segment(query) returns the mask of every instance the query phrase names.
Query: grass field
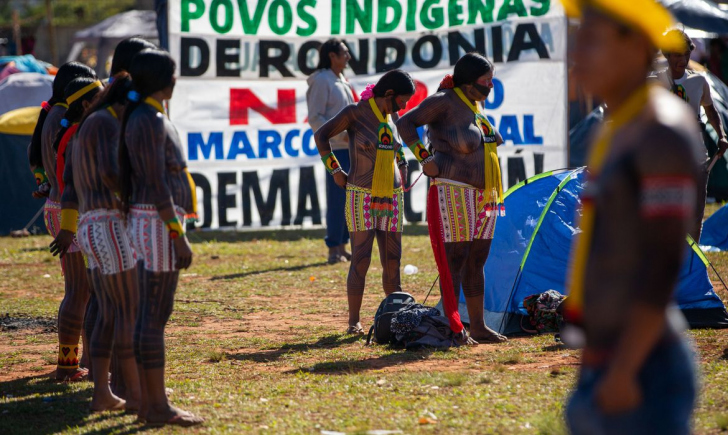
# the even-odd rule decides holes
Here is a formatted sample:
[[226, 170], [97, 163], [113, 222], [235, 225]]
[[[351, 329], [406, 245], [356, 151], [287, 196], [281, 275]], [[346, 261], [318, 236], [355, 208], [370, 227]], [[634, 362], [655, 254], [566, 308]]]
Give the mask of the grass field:
[[[390, 430], [404, 433], [557, 434], [565, 432], [560, 412], [578, 368], [578, 353], [559, 347], [552, 336], [516, 338], [503, 345], [485, 345], [442, 352], [408, 352], [380, 346], [365, 346], [361, 339], [344, 335], [347, 320], [345, 286], [348, 265], [326, 266], [321, 231], [262, 233], [209, 232], [191, 234], [195, 256], [193, 267], [181, 276], [174, 313], [167, 329], [167, 376], [173, 402], [208, 419], [204, 426], [193, 429], [162, 428], [160, 433], [320, 433], [324, 431], [363, 433], [372, 430]], [[135, 423], [135, 417], [118, 413], [89, 414], [88, 407], [93, 386], [89, 383], [63, 384], [49, 380], [55, 368], [56, 347], [55, 318], [63, 287], [59, 264], [46, 249], [51, 240], [47, 235], [21, 239], [0, 238], [0, 434], [101, 433], [130, 434], [149, 430]], [[715, 434], [728, 430], [728, 331], [704, 330], [690, 332], [700, 350], [703, 388], [694, 423], [696, 434]], [[418, 265], [420, 273], [403, 277], [403, 288], [422, 302], [436, 275], [428, 239], [422, 228], [405, 228], [403, 264]], [[379, 258], [374, 254], [362, 316], [367, 329], [381, 297]], [[722, 275], [728, 277], [728, 254], [708, 254]], [[720, 284], [716, 284], [724, 300], [728, 295]]]

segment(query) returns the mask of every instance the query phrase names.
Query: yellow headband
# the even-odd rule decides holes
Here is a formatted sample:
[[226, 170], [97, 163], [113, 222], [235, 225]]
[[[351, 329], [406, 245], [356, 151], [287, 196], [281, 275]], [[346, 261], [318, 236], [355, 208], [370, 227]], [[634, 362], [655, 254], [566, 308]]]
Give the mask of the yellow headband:
[[69, 97], [68, 97], [66, 101], [69, 106], [82, 97], [87, 93], [94, 89], [104, 87], [100, 81], [95, 81], [76, 92]]
[[587, 7], [592, 7], [620, 22], [644, 33], [656, 47], [666, 51], [681, 52], [685, 50], [685, 42], [677, 35], [664, 35], [664, 32], [675, 25], [672, 16], [668, 10], [654, 0], [561, 0], [567, 15], [571, 17], [580, 17], [583, 10]]

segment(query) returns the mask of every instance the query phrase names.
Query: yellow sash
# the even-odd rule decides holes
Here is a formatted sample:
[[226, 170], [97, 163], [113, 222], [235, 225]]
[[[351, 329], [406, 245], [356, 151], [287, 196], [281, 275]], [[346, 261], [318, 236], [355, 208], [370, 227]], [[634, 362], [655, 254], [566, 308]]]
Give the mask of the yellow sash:
[[377, 106], [374, 98], [370, 98], [368, 101], [375, 115], [379, 121], [378, 132], [378, 139], [374, 171], [372, 185], [372, 201], [371, 208], [373, 216], [390, 217], [394, 217], [393, 197], [395, 164], [394, 141], [393, 131], [390, 124], [391, 119], [389, 114], [385, 118]]
[[[565, 303], [565, 316], [571, 323], [578, 323], [582, 322], [585, 277], [587, 264], [592, 242], [596, 213], [593, 197], [582, 197], [582, 213], [578, 226], [581, 230], [582, 234], [573, 241], [572, 248], [570, 275], [568, 283], [569, 295]], [[608, 156], [613, 137], [620, 128], [639, 114], [647, 102], [649, 95], [649, 85], [645, 85], [630, 96], [624, 104], [606, 118], [590, 153], [588, 161], [589, 180], [592, 184], [597, 180]]]
[[[456, 87], [453, 89], [458, 96], [471, 110], [475, 115], [476, 124], [480, 129], [483, 135], [483, 142], [485, 150], [484, 156], [485, 176], [485, 190], [486, 194], [484, 200], [485, 204], [479, 204], [479, 210], [486, 209], [486, 215], [505, 215], [505, 208], [503, 202], [503, 188], [501, 171], [497, 151], [497, 144], [495, 131], [487, 118], [481, 112], [477, 104], [473, 104], [464, 94], [460, 88]], [[490, 208], [493, 203], [495, 208]]]

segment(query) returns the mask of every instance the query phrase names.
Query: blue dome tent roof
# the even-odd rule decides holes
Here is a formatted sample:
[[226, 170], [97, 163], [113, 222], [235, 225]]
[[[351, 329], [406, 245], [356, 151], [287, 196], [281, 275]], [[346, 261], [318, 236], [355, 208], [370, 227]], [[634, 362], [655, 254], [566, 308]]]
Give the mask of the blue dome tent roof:
[[[569, 255], [573, 239], [580, 231], [576, 224], [576, 216], [580, 209], [580, 196], [586, 176], [585, 168], [545, 172], [510, 188], [505, 194], [506, 216], [499, 219], [489, 257], [484, 269], [485, 275], [485, 319], [488, 326], [501, 333], [509, 334], [521, 332], [520, 325], [521, 316], [526, 314], [522, 307], [522, 301], [527, 296], [553, 290], [565, 294]], [[680, 283], [676, 293], [676, 300], [692, 327], [728, 327], [728, 314], [723, 303], [715, 293], [707, 272], [708, 261], [694, 242], [687, 240], [686, 245], [687, 257], [680, 274]], [[467, 310], [461, 293], [460, 313], [463, 321], [468, 322]]]

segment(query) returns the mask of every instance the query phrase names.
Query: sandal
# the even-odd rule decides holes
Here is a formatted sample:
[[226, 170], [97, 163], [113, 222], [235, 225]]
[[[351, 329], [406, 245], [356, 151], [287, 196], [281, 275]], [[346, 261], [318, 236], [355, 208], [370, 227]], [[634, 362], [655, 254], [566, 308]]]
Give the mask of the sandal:
[[348, 262], [351, 261], [352, 257], [352, 254], [346, 250], [346, 245], [341, 245], [340, 247], [339, 245], [340, 252], [340, 256]]
[[352, 335], [363, 335], [366, 333], [360, 323], [355, 325], [350, 325], [347, 330], [345, 334]]
[[337, 264], [342, 262], [342, 258], [337, 254], [332, 254], [330, 255], [329, 256], [327, 262], [330, 266], [331, 265]]
[[73, 374], [67, 375], [60, 375], [56, 373], [55, 381], [66, 382], [80, 382], [88, 380], [89, 374], [88, 370], [79, 368], [74, 371]]

